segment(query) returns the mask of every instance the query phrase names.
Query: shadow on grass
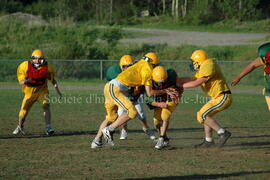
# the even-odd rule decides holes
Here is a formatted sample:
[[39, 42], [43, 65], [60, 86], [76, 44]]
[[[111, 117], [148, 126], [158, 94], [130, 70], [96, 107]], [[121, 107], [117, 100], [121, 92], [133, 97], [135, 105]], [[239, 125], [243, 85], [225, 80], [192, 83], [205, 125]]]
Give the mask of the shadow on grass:
[[234, 136], [231, 138], [237, 138], [235, 139], [240, 138], [240, 139], [243, 138], [269, 138], [270, 136], [270, 135], [259, 135], [257, 136]]
[[174, 176], [160, 177], [142, 178], [129, 178], [124, 180], [143, 180], [141, 179], [148, 180], [189, 180], [206, 179], [212, 179], [227, 178], [243, 176], [250, 175], [263, 174], [270, 173], [270, 171], [249, 171], [251, 172], [245, 171], [241, 171], [243, 172], [237, 172], [222, 174], [211, 174], [207, 175], [201, 174], [188, 175], [184, 176]]
[[[44, 134], [34, 134], [28, 133], [30, 134], [22, 135], [0, 135], [0, 139], [5, 139], [22, 138], [44, 138], [51, 137]], [[97, 132], [97, 130], [93, 131], [83, 131], [65, 132], [56, 132], [53, 136], [53, 137], [58, 136], [68, 136], [85, 135], [95, 135]], [[170, 132], [187, 132], [203, 130], [200, 128], [173, 128], [168, 131]], [[141, 133], [144, 131], [140, 130], [129, 130], [128, 133]], [[119, 133], [119, 131], [116, 131], [116, 133]]]
[[56, 133], [52, 136], [49, 136], [45, 134], [34, 134], [18, 135], [2, 135], [1, 134], [0, 139], [5, 139], [22, 138], [45, 138], [54, 137], [69, 136], [86, 135], [94, 135], [98, 132], [96, 131], [77, 131], [73, 132], [66, 132], [60, 133], [62, 132]]
[[266, 142], [252, 142], [242, 143], [234, 145], [229, 145], [232, 146], [254, 146], [252, 147], [261, 146], [265, 146], [270, 145], [270, 142], [268, 141]]

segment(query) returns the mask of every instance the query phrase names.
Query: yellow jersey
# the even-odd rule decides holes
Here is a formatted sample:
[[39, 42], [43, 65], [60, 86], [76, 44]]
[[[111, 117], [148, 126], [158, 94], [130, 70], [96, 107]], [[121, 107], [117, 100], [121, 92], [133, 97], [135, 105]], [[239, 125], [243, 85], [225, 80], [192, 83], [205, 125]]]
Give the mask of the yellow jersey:
[[210, 96], [214, 98], [218, 97], [222, 92], [225, 92], [230, 90], [223, 75], [219, 66], [215, 61], [214, 59], [208, 59], [201, 63], [199, 70], [196, 72], [195, 76], [196, 80], [198, 78], [207, 78], [208, 80], [204, 83], [201, 86], [202, 90], [208, 94]]
[[152, 65], [144, 60], [141, 60], [129, 67], [118, 75], [116, 78], [116, 80], [117, 80], [123, 84], [128, 87], [145, 86], [152, 86], [152, 72], [153, 68]]
[[[54, 68], [51, 64], [47, 63], [48, 65], [48, 69], [46, 81], [43, 85], [37, 86], [32, 87], [25, 85], [22, 86], [22, 91], [26, 94], [30, 95], [35, 93], [44, 92], [48, 91], [47, 80], [53, 80], [55, 77], [55, 72]], [[27, 79], [28, 71], [28, 61], [24, 61], [18, 66], [17, 71], [17, 77], [18, 81], [26, 80]]]

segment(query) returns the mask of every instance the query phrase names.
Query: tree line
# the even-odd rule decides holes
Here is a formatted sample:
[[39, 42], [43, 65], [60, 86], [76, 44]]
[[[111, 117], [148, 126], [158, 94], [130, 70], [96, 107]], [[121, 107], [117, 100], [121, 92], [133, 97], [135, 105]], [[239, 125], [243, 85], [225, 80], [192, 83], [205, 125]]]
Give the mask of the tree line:
[[270, 4], [269, 0], [82, 0], [80, 1], [68, 0], [0, 0], [0, 14], [7, 14], [17, 12], [23, 12], [38, 15], [47, 20], [51, 18], [71, 19], [76, 22], [91, 21], [98, 24], [137, 24], [140, 20], [142, 16], [152, 16], [157, 17], [166, 16], [175, 22], [181, 22], [187, 24], [196, 24], [196, 25], [212, 23], [226, 19], [233, 19], [241, 21], [246, 20], [256, 20], [269, 18], [270, 14]]

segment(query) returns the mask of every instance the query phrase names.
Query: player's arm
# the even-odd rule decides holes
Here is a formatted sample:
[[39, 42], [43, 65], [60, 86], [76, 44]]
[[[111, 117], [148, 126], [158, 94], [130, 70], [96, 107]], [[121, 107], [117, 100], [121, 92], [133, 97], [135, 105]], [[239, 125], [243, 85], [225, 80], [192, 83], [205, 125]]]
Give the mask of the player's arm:
[[168, 104], [167, 106], [166, 102], [156, 102], [154, 97], [153, 96], [149, 96], [145, 93], [147, 92], [144, 93], [144, 98], [145, 102], [150, 109], [153, 109], [155, 107], [164, 108], [168, 108]]
[[183, 88], [194, 88], [199, 86], [206, 82], [208, 79], [207, 77], [201, 77], [203, 78], [198, 78], [192, 81], [190, 81], [186, 83], [183, 84]]
[[258, 57], [254, 60], [243, 69], [244, 70], [232, 79], [231, 85], [234, 86], [239, 83], [241, 79], [251, 72], [258, 67], [265, 65], [262, 62], [260, 57]]
[[183, 84], [191, 81], [194, 80], [193, 78], [189, 77], [185, 77], [179, 78], [178, 76], [176, 81], [177, 85], [182, 85]]
[[152, 96], [156, 96], [160, 95], [165, 94], [167, 93], [170, 97], [175, 98], [179, 97], [178, 96], [178, 92], [173, 88], [169, 88], [160, 90], [155, 90], [151, 87], [153, 86], [145, 86], [145, 89], [147, 96], [151, 97]]
[[156, 107], [163, 108], [168, 108], [168, 104], [165, 102], [155, 102], [155, 101], [151, 103], [151, 105]]
[[26, 62], [22, 62], [24, 63], [21, 63], [17, 69], [17, 75], [18, 81], [20, 85], [26, 85], [28, 83], [27, 78], [27, 73], [28, 63]]
[[166, 93], [165, 89], [159, 90], [155, 90], [151, 87], [153, 86], [145, 86], [145, 89], [147, 96], [151, 97], [152, 96], [156, 96], [161, 95]]
[[62, 94], [60, 90], [59, 91], [59, 87], [57, 81], [54, 79], [51, 81], [57, 93], [61, 98], [62, 96]]
[[55, 78], [55, 71], [54, 67], [50, 64], [48, 66], [48, 72], [49, 70], [48, 76], [48, 80], [51, 80], [51, 82], [57, 93], [61, 98], [62, 96], [62, 94], [60, 90], [59, 89], [58, 83], [57, 82]]

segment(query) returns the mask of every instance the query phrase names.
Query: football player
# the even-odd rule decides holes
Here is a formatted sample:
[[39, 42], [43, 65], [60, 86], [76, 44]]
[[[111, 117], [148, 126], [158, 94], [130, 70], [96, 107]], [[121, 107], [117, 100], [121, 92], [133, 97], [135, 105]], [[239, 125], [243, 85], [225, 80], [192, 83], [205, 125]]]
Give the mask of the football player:
[[[138, 86], [134, 88], [133, 87], [130, 94], [131, 96], [129, 97], [132, 102], [133, 102], [135, 107], [137, 111], [138, 112], [137, 117], [141, 122], [144, 133], [147, 134], [153, 141], [155, 138], [155, 133], [151, 130], [147, 124], [146, 119], [146, 112], [144, 108], [142, 96], [140, 95], [142, 95], [144, 91], [144, 87], [142, 86]], [[121, 71], [123, 71], [127, 68], [135, 63], [130, 55], [130, 57], [123, 56], [120, 60], [120, 65]], [[121, 131], [120, 138], [121, 140], [127, 139], [128, 131], [127, 127], [127, 123], [125, 123]], [[159, 59], [157, 55], [154, 53], [148, 53], [153, 60], [154, 58], [154, 62], [152, 63], [156, 64], [159, 63]], [[124, 114], [124, 109], [122, 108], [118, 108], [118, 115], [121, 115], [123, 112]], [[110, 80], [111, 80], [117, 77], [118, 74], [115, 76], [107, 79]]]
[[[167, 135], [167, 130], [169, 126], [169, 121], [172, 113], [175, 109], [178, 104], [179, 100], [179, 99], [175, 100], [171, 99], [167, 94], [163, 94], [163, 95], [148, 97], [146, 95], [146, 102], [148, 106], [150, 109], [154, 109], [154, 116], [153, 118], [154, 124], [160, 136], [155, 147], [157, 149], [161, 149], [165, 147], [169, 146], [169, 139]], [[179, 98], [183, 92], [183, 90], [182, 86], [178, 87], [176, 83], [178, 78], [177, 73], [172, 69], [168, 69], [167, 71], [164, 67], [160, 66], [158, 66], [153, 69], [152, 75], [153, 83], [153, 89], [158, 90], [165, 89], [171, 87], [175, 88], [177, 89], [179, 94]]]
[[58, 87], [57, 81], [55, 79], [55, 73], [54, 68], [51, 64], [47, 62], [43, 53], [41, 50], [38, 49], [33, 51], [30, 61], [25, 61], [20, 64], [17, 70], [17, 76], [19, 83], [22, 87], [22, 91], [23, 91], [25, 95], [23, 100], [19, 114], [18, 126], [16, 128], [13, 132], [14, 135], [20, 134], [24, 134], [24, 125], [25, 119], [30, 109], [35, 102], [38, 101], [42, 104], [42, 107], [44, 111], [45, 125], [46, 134], [51, 135], [55, 132], [51, 125], [51, 114], [50, 110], [49, 97], [48, 98], [49, 93], [47, 83], [48, 80], [50, 80], [57, 92], [61, 98], [62, 95]]
[[[153, 90], [152, 85], [152, 74], [153, 66], [152, 68], [153, 59], [145, 54], [139, 61], [122, 72], [114, 79], [107, 83], [104, 88], [105, 104], [106, 112], [107, 110], [106, 120], [112, 122], [108, 127], [106, 123], [102, 123], [100, 126], [104, 138], [109, 145], [114, 145], [113, 138], [113, 134], [116, 128], [127, 122], [131, 119], [135, 118], [137, 116], [137, 112], [133, 104], [128, 97], [130, 96], [130, 89], [140, 86], [144, 86], [146, 92], [148, 96], [159, 95], [167, 93], [171, 96], [175, 98], [177, 94], [175, 90], [171, 88], [160, 90]], [[118, 107], [124, 108], [124, 112], [118, 118], [117, 111]], [[102, 145], [100, 141], [95, 141], [98, 147]]]
[[268, 106], [269, 112], [270, 110], [270, 42], [269, 42], [262, 45], [258, 48], [258, 57], [254, 60], [248, 65], [243, 69], [244, 70], [232, 79], [231, 85], [234, 86], [238, 84], [243, 77], [244, 77], [255, 69], [261, 66], [264, 66], [264, 73], [265, 87], [263, 91], [263, 93], [265, 96], [266, 102]]
[[[231, 92], [228, 86], [219, 66], [214, 59], [208, 57], [207, 53], [202, 50], [196, 50], [191, 54], [192, 66], [196, 73], [194, 78], [180, 78], [178, 82], [182, 83], [184, 88], [194, 88], [200, 86], [204, 92], [208, 94], [212, 99], [205, 104], [197, 113], [197, 120], [204, 125], [205, 136], [204, 141], [200, 144], [199, 144], [194, 147], [211, 147], [213, 146], [222, 147], [230, 137], [231, 133], [220, 126], [217, 121], [212, 118], [215, 114], [227, 108], [231, 105], [232, 101], [232, 97]], [[212, 136], [212, 130], [216, 131], [219, 136], [218, 140], [215, 145]]]
[[[155, 135], [153, 131], [149, 128], [146, 122], [146, 113], [144, 108], [143, 101], [140, 95], [144, 92], [143, 86], [139, 86], [132, 89], [132, 93], [129, 97], [131, 101], [132, 101], [138, 113], [137, 116], [138, 119], [141, 120], [143, 130], [150, 138], [151, 139], [155, 139]], [[107, 81], [111, 81], [112, 79], [116, 78], [118, 74], [119, 74], [126, 69], [131, 66], [135, 63], [131, 55], [125, 55], [121, 57], [119, 65], [114, 65], [108, 68], [108, 69], [106, 73], [106, 77]], [[102, 133], [100, 128], [95, 138], [91, 143], [91, 148], [95, 149], [93, 148], [101, 147], [101, 141]], [[127, 139], [128, 130], [127, 128], [127, 124], [126, 122], [123, 126], [122, 131], [121, 129], [120, 139]], [[117, 113], [119, 117], [124, 111], [125, 110], [120, 107], [118, 107]], [[110, 124], [110, 121], [104, 120], [103, 124], [106, 125]]]

